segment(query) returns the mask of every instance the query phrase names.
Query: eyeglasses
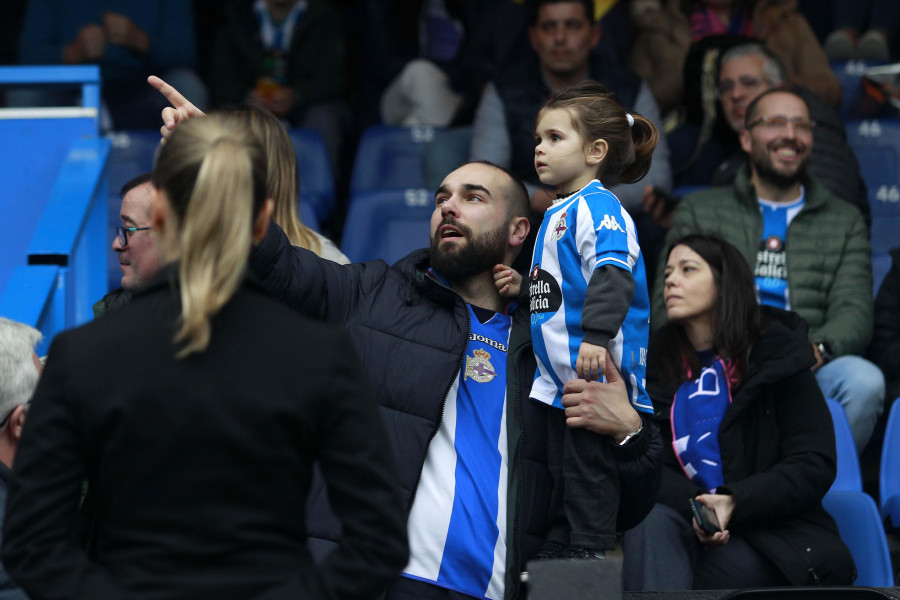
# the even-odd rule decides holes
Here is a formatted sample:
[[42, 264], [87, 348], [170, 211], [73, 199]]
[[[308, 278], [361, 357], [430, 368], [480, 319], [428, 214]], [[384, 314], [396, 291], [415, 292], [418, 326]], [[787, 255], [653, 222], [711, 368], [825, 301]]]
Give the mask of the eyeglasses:
[[119, 242], [122, 247], [126, 247], [128, 244], [128, 234], [132, 232], [148, 230], [152, 230], [152, 227], [129, 227], [117, 226], [115, 229], [117, 238]]
[[737, 78], [737, 80], [727, 79], [720, 81], [717, 86], [716, 90], [720, 96], [730, 92], [739, 86], [751, 92], [760, 88], [764, 84], [764, 79], [760, 77], [745, 75]]
[[797, 132], [810, 134], [816, 125], [815, 121], [801, 118], [796, 118], [790, 119], [784, 116], [775, 116], [771, 117], [762, 117], [744, 126], [748, 130], [759, 125], [771, 131], [786, 132], [789, 125]]

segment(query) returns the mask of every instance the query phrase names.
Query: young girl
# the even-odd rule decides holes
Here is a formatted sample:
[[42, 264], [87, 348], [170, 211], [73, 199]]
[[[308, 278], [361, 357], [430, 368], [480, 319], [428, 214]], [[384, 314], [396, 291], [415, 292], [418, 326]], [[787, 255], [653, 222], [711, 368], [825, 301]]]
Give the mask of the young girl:
[[[611, 94], [596, 82], [586, 81], [551, 98], [539, 112], [536, 125], [535, 166], [542, 183], [556, 186], [560, 194], [546, 213], [539, 230], [527, 283], [530, 301], [532, 338], [538, 366], [530, 398], [562, 408], [563, 386], [570, 379], [600, 380], [605, 371], [607, 351], [624, 377], [633, 404], [638, 411], [653, 412], [644, 387], [646, 350], [649, 331], [649, 302], [644, 266], [632, 219], [616, 198], [602, 183], [630, 183], [640, 180], [648, 171], [659, 133], [645, 117], [627, 114]], [[604, 550], [614, 548], [619, 489], [614, 450], [609, 442], [585, 430], [565, 427], [564, 412], [550, 421], [548, 459], [557, 486], [562, 486], [562, 507], [552, 507], [559, 515], [538, 558], [599, 558]], [[521, 279], [509, 268], [499, 264], [495, 269], [495, 281], [503, 295], [517, 295]]]

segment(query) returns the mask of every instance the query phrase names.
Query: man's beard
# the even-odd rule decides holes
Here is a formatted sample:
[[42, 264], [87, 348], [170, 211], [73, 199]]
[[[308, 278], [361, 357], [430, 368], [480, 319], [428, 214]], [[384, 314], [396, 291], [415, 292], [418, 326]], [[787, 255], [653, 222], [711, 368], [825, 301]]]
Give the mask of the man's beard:
[[[469, 228], [448, 216], [439, 224], [431, 241], [431, 265], [433, 270], [451, 282], [464, 280], [492, 269], [495, 264], [502, 264], [507, 247], [506, 224], [494, 230], [475, 236]], [[467, 241], [463, 244], [446, 245], [441, 248], [440, 226], [450, 224], [457, 228]]]
[[766, 154], [760, 158], [751, 157], [756, 174], [762, 180], [779, 189], [788, 189], [803, 179], [806, 173], [810, 157], [808, 154], [792, 173], [788, 173], [780, 172], [773, 167], [773, 163], [767, 149]]

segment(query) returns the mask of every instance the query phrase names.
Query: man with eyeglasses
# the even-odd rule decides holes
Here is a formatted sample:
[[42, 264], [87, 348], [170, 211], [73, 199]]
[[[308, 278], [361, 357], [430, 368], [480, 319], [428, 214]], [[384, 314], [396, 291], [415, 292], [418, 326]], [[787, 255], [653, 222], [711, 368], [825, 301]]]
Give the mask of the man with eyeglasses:
[[[42, 365], [34, 350], [35, 346], [42, 338], [40, 331], [22, 323], [0, 317], [0, 532], [4, 521], [7, 489], [16, 452], [26, 418], [27, 409], [42, 370]], [[28, 600], [26, 596], [11, 580], [0, 563], [0, 593], [4, 599]]]
[[150, 281], [160, 268], [160, 263], [156, 239], [150, 226], [151, 212], [150, 190], [152, 173], [145, 173], [126, 183], [120, 192], [122, 203], [120, 212], [121, 226], [116, 227], [116, 235], [111, 248], [117, 253], [122, 273], [121, 287], [111, 292], [93, 305], [95, 319], [130, 301], [132, 292], [141, 288]]
[[[740, 133], [741, 148], [749, 156], [749, 165], [739, 170], [732, 186], [713, 188], [685, 196], [674, 213], [663, 251], [684, 235], [703, 232], [717, 234], [736, 245], [754, 270], [760, 303], [794, 311], [808, 322], [811, 346], [817, 361], [813, 369], [824, 395], [838, 401], [846, 411], [858, 452], [864, 450], [883, 407], [885, 388], [883, 373], [872, 363], [857, 355], [866, 350], [872, 334], [873, 318], [871, 251], [865, 224], [859, 210], [831, 194], [818, 179], [806, 171], [813, 145], [814, 124], [803, 99], [791, 91], [775, 88], [762, 93], [747, 106], [745, 124]], [[661, 269], [657, 274], [652, 303], [651, 328], [659, 328], [667, 319], [662, 299], [663, 281]]]
[[[799, 85], [787, 86], [783, 65], [777, 57], [760, 42], [746, 42], [731, 48], [721, 55], [717, 84], [717, 96], [721, 104], [722, 114], [729, 127], [716, 132], [704, 146], [696, 164], [703, 166], [691, 170], [686, 180], [678, 183], [719, 186], [732, 184], [739, 169], [746, 164], [747, 157], [739, 147], [738, 134], [743, 127], [747, 106], [760, 94], [772, 88], [788, 88], [803, 98], [817, 127], [813, 130], [814, 145], [808, 168], [833, 194], [857, 207], [868, 226], [870, 222], [870, 209], [867, 198], [867, 189], [854, 153], [847, 142], [845, 127], [837, 113], [811, 90]], [[645, 189], [643, 201], [644, 210], [655, 218], [662, 226], [667, 227], [671, 213], [666, 211], [665, 202], [651, 189]]]

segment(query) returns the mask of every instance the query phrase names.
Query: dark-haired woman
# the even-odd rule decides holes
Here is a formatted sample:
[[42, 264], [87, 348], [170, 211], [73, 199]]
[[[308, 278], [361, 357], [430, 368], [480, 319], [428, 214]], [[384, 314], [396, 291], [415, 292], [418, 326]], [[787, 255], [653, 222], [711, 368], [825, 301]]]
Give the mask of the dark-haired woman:
[[[757, 306], [753, 276], [741, 254], [731, 244], [712, 236], [692, 235], [675, 242], [666, 260], [664, 297], [669, 322], [651, 344], [648, 385], [662, 433], [669, 436], [660, 499], [645, 521], [625, 535], [624, 583], [629, 590], [722, 589], [785, 585], [850, 584], [854, 576], [854, 564], [833, 520], [820, 504], [836, 474], [836, 456], [833, 428], [827, 407], [810, 368], [816, 361], [807, 341], [805, 324], [795, 314]], [[713, 511], [721, 530], [706, 534], [693, 518], [690, 505], [692, 497]]]

